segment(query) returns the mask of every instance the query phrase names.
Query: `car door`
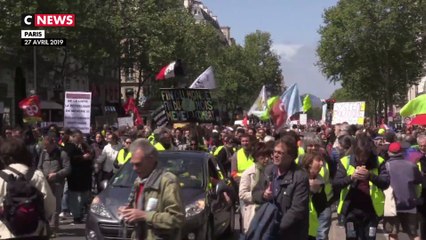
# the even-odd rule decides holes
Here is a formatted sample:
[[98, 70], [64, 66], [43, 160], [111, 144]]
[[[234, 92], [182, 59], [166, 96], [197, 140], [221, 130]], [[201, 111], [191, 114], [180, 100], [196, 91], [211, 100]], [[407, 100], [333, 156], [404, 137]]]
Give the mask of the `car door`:
[[211, 190], [212, 194], [209, 194], [210, 198], [211, 206], [211, 211], [213, 215], [214, 221], [214, 228], [216, 233], [221, 233], [227, 228], [229, 224], [230, 218], [231, 205], [228, 204], [225, 198], [224, 194], [216, 195], [215, 191], [217, 183], [224, 180], [222, 176], [224, 176], [222, 171], [215, 161], [211, 157], [208, 161], [209, 183], [211, 186]]

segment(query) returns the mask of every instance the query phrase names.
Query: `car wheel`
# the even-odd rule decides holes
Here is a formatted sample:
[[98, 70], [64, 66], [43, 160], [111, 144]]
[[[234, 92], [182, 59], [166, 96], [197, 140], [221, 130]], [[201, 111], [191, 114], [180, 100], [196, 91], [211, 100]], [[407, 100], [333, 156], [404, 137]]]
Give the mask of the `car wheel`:
[[227, 228], [224, 233], [224, 235], [228, 236], [232, 236], [234, 234], [235, 226], [235, 208], [233, 207], [231, 207], [230, 214], [230, 219], [229, 224]]

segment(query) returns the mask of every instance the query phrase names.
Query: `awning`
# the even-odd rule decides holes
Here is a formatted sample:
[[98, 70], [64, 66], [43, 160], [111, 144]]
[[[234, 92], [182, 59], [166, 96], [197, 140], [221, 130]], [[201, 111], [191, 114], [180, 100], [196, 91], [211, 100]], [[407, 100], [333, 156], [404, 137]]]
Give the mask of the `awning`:
[[40, 104], [41, 109], [48, 110], [63, 110], [63, 106], [53, 101], [41, 101]]

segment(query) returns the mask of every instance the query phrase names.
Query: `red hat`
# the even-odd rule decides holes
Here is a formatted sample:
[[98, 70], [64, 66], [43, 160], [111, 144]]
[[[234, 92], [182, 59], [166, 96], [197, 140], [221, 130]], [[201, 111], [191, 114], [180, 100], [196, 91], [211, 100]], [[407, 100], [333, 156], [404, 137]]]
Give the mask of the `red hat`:
[[398, 142], [393, 142], [395, 143], [391, 143], [389, 146], [389, 147], [388, 151], [392, 153], [397, 153], [401, 152], [401, 144]]

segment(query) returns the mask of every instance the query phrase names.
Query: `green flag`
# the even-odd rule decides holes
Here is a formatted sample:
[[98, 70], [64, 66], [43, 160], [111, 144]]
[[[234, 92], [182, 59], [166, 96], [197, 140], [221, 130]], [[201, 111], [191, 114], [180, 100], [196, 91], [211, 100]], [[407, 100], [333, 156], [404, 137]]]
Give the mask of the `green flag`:
[[262, 121], [266, 121], [270, 119], [270, 111], [273, 105], [279, 98], [278, 96], [276, 96], [269, 98], [267, 101], [267, 108], [260, 117], [260, 118]]
[[312, 106], [311, 99], [309, 94], [307, 94], [304, 99], [303, 102], [303, 111], [306, 113], [310, 108], [311, 110]]
[[403, 117], [409, 117], [415, 115], [422, 114], [426, 114], [426, 94], [423, 94], [419, 96], [408, 102], [400, 111], [400, 115]]

